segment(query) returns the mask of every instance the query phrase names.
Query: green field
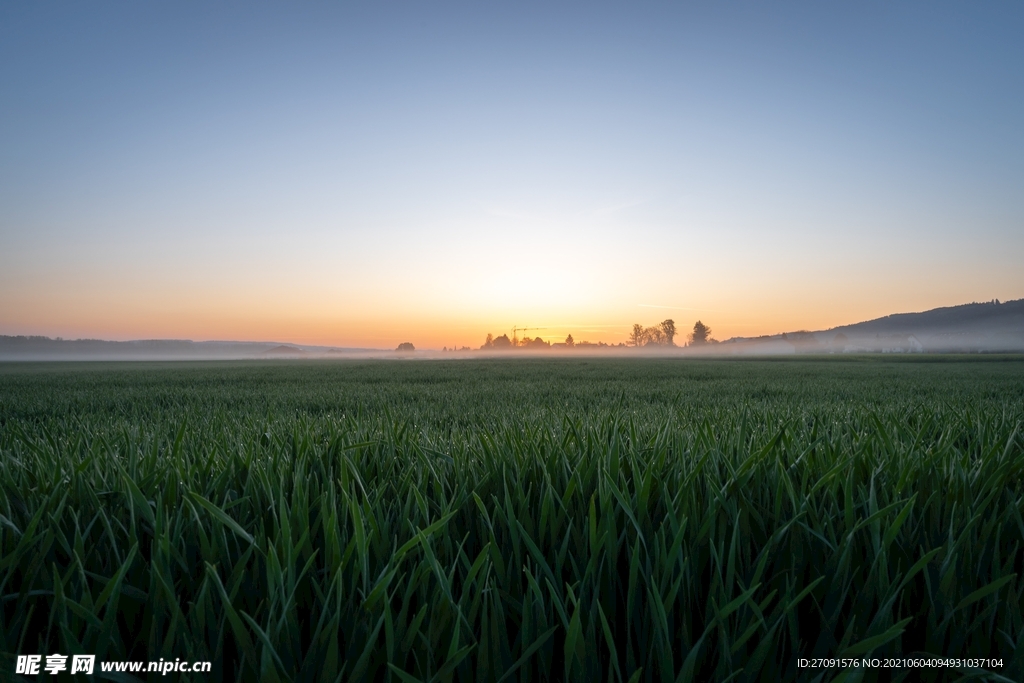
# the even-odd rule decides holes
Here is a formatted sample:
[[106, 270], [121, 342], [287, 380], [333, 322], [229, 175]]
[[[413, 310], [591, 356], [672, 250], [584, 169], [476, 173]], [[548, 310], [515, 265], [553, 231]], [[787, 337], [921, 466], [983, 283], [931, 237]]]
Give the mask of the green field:
[[0, 365], [0, 569], [2, 677], [13, 672], [15, 653], [96, 653], [99, 659], [212, 659], [214, 672], [192, 680], [644, 681], [909, 680], [952, 680], [981, 671], [969, 669], [799, 669], [798, 657], [974, 657], [1000, 660], [983, 679], [1024, 680], [1024, 360], [1019, 357], [880, 357], [718, 361], [646, 359]]

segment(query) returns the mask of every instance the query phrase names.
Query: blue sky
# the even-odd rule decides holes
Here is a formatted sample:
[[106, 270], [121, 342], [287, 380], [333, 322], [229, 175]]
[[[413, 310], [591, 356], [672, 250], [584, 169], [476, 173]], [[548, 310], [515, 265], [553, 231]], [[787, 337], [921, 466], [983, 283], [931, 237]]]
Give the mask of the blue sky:
[[8, 3], [0, 13], [0, 334], [265, 339], [376, 346], [413, 338], [425, 346], [472, 342], [517, 323], [618, 342], [634, 321], [653, 325], [651, 305], [678, 308], [678, 318], [703, 317], [722, 337], [831, 326], [894, 312], [994, 298], [1024, 298], [1024, 54], [1024, 6], [1009, 3], [660, 5], [394, 4], [383, 8], [321, 3], [109, 3], [102, 6]]

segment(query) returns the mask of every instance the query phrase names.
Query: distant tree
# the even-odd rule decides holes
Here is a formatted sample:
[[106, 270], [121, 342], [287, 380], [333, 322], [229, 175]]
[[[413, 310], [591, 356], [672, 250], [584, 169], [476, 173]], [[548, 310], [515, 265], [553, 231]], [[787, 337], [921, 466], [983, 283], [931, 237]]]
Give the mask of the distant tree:
[[645, 341], [645, 331], [643, 326], [638, 323], [633, 325], [633, 327], [629, 337], [629, 342], [631, 346], [638, 347], [644, 345]]
[[691, 345], [699, 346], [706, 344], [710, 341], [711, 328], [707, 326], [699, 320], [694, 324], [693, 331], [690, 336], [690, 341]]
[[645, 328], [643, 332], [643, 345], [648, 346], [657, 346], [665, 344], [665, 337], [662, 328], [658, 326]]
[[492, 334], [488, 333], [486, 337], [485, 343], [482, 345], [481, 349], [485, 349], [492, 348], [494, 340]]
[[574, 340], [571, 334], [569, 334], [566, 339], [565, 342], [566, 346], [570, 348], [574, 346]]
[[502, 349], [502, 350], [511, 348], [512, 342], [505, 333], [499, 337], [493, 338], [492, 343], [494, 349]]
[[665, 319], [660, 325], [668, 346], [675, 346], [674, 341], [674, 337], [676, 334], [676, 329], [674, 321], [671, 319]]
[[404, 342], [399, 344], [395, 351], [399, 352], [411, 352], [415, 351], [414, 345], [410, 342]]

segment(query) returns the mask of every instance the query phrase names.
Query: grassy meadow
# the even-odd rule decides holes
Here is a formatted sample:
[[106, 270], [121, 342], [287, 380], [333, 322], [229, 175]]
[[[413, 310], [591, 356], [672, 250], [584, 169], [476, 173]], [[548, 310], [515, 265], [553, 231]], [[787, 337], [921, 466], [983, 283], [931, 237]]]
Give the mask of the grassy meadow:
[[[878, 357], [758, 360], [609, 359], [316, 362], [5, 364], [0, 374], [0, 669], [13, 673], [15, 653], [96, 653], [99, 660], [212, 659], [213, 671], [194, 680], [341, 681], [766, 681], [1024, 679], [1024, 360], [1019, 357]], [[798, 658], [931, 656], [1001, 659], [1001, 667], [928, 669], [798, 668]]]

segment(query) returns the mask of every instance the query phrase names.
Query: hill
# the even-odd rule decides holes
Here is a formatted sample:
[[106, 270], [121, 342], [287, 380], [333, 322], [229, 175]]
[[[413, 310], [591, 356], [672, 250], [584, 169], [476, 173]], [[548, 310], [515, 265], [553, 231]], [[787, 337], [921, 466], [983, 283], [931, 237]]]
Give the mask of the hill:
[[939, 308], [917, 313], [900, 313], [815, 333], [818, 342], [834, 345], [841, 344], [845, 346], [863, 347], [868, 350], [882, 350], [900, 348], [937, 352], [978, 351], [1024, 351], [1024, 299], [1002, 303], [996, 301]]
[[988, 334], [1017, 333], [1024, 331], [1024, 299], [1002, 303], [996, 301], [939, 308], [917, 313], [901, 313], [859, 323], [833, 328], [829, 331], [859, 334], [883, 334], [908, 333], [929, 335], [944, 334], [975, 334], [982, 331]]
[[722, 344], [720, 351], [732, 354], [769, 355], [800, 353], [913, 352], [1024, 352], [1024, 299], [1000, 303], [996, 301], [966, 304], [913, 313], [901, 313], [820, 331], [802, 331], [756, 338], [734, 338]]
[[39, 336], [0, 336], [0, 361], [101, 360], [215, 360], [273, 358], [291, 358], [345, 354], [362, 355], [379, 350], [295, 345], [276, 342], [203, 341], [179, 340], [157, 340], [111, 341], [91, 339], [63, 340]]

